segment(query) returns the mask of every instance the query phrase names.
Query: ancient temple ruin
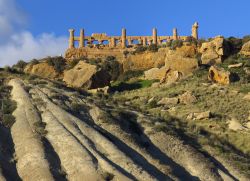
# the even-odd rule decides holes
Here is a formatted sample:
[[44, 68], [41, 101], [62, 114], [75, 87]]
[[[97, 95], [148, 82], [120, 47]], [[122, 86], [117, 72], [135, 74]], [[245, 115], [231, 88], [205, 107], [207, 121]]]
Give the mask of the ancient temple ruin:
[[[198, 24], [196, 21], [192, 27], [192, 32], [191, 36], [179, 36], [176, 28], [173, 29], [173, 35], [171, 36], [158, 36], [157, 33], [157, 29], [153, 28], [151, 36], [127, 36], [126, 30], [124, 27], [122, 30], [121, 36], [109, 36], [105, 33], [94, 33], [90, 36], [85, 36], [84, 29], [81, 29], [79, 38], [74, 35], [75, 30], [71, 29], [69, 30], [70, 34], [69, 41], [69, 48], [75, 48], [75, 42], [78, 42], [78, 47], [80, 48], [93, 45], [95, 41], [95, 45], [102, 45], [108, 47], [114, 48], [116, 47], [120, 48], [124, 48], [135, 45], [136, 44], [144, 45], [145, 46], [153, 44], [160, 45], [167, 41], [174, 40], [182, 40], [184, 41], [191, 37], [195, 39], [198, 39]], [[106, 42], [108, 43], [103, 43]]]
[[[105, 33], [94, 33], [90, 36], [85, 35], [84, 29], [80, 29], [80, 37], [75, 36], [75, 30], [70, 28], [69, 33], [70, 33], [69, 40], [69, 47], [65, 54], [65, 59], [70, 59], [86, 57], [91, 57], [93, 58], [107, 56], [114, 56], [119, 57], [123, 56], [123, 51], [133, 49], [133, 47], [140, 45], [147, 46], [154, 44], [160, 46], [165, 44], [170, 41], [175, 40], [181, 40], [186, 41], [192, 39], [198, 39], [198, 27], [199, 27], [196, 21], [192, 27], [192, 34], [189, 36], [179, 36], [176, 28], [174, 28], [172, 36], [158, 36], [156, 27], [152, 29], [152, 35], [148, 36], [128, 36], [125, 28], [122, 29], [121, 36], [109, 36]], [[78, 47], [75, 45], [78, 44]]]

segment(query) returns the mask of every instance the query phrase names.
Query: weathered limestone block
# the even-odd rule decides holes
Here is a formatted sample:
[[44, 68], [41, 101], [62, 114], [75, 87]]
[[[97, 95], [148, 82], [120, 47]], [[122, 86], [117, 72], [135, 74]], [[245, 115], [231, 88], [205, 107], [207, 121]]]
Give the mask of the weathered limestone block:
[[187, 120], [196, 120], [207, 119], [211, 117], [211, 112], [209, 111], [204, 111], [206, 112], [195, 113], [191, 113], [187, 116]]
[[216, 37], [212, 40], [213, 41], [203, 43], [199, 51], [203, 55], [201, 56], [202, 64], [206, 64], [210, 65], [222, 63], [223, 59], [227, 54], [228, 56], [228, 51], [226, 45], [225, 47], [225, 42], [224, 37], [220, 36]]
[[170, 98], [164, 97], [166, 98], [162, 98], [157, 104], [158, 105], [164, 105], [173, 106], [178, 104], [179, 100], [177, 97]]
[[232, 81], [232, 75], [229, 71], [225, 71], [224, 69], [216, 67], [217, 66], [211, 66], [209, 70], [209, 72], [208, 79], [214, 82], [226, 85], [231, 83]]
[[185, 50], [185, 52], [181, 53], [184, 48], [179, 49], [181, 50], [175, 50], [177, 51], [172, 50], [168, 50], [166, 54], [165, 63], [165, 67], [174, 71], [176, 70], [177, 71], [183, 74], [183, 75], [187, 75], [191, 73], [198, 68], [198, 61], [196, 58], [190, 57], [189, 56], [194, 55], [191, 53], [188, 55]]
[[191, 104], [196, 102], [197, 101], [196, 97], [190, 92], [188, 91], [179, 96], [179, 102], [183, 104]]
[[69, 86], [79, 88], [94, 89], [107, 86], [110, 84], [111, 76], [105, 71], [100, 69], [99, 70], [97, 66], [86, 63], [82, 61], [80, 61], [74, 68], [66, 71], [64, 73], [63, 81]]
[[164, 66], [161, 68], [153, 68], [144, 72], [144, 78], [148, 80], [160, 80], [160, 83], [173, 83], [181, 79], [182, 75], [180, 72], [176, 71], [172, 71], [172, 70], [167, 68]]
[[35, 65], [29, 64], [25, 67], [24, 72], [28, 74], [31, 74], [46, 78], [54, 79], [59, 77], [60, 76], [58, 72], [55, 70], [53, 66], [47, 65], [49, 64], [45, 62], [41, 62], [41, 63]]
[[160, 68], [153, 68], [148, 70], [144, 72], [144, 75], [145, 79], [150, 80], [156, 80], [156, 79], [160, 80], [166, 76], [168, 69], [167, 69], [164, 67]]
[[228, 68], [238, 68], [243, 66], [243, 63], [237, 63], [239, 64], [234, 64], [228, 65]]
[[164, 48], [162, 48], [157, 51], [159, 52], [145, 52], [141, 54], [129, 55], [126, 58], [125, 57], [121, 63], [123, 66], [124, 73], [125, 72], [129, 70], [145, 70], [150, 69], [156, 67], [160, 67], [164, 66], [164, 62], [166, 54], [166, 49]]
[[240, 53], [242, 55], [246, 56], [250, 56], [250, 41], [249, 41], [243, 45], [241, 50]]

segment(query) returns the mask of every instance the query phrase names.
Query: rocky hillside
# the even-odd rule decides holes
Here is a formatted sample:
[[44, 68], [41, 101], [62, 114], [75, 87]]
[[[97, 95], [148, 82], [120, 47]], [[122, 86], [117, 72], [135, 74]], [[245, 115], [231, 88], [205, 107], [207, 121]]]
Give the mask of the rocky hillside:
[[[245, 181], [250, 180], [250, 69], [250, 60], [247, 56], [247, 45], [243, 46], [244, 51], [231, 43], [226, 45], [226, 40], [220, 36], [199, 46], [195, 46], [190, 43], [174, 47], [163, 47], [157, 54], [143, 49], [126, 55], [127, 59], [122, 63], [114, 57], [110, 57], [103, 60], [92, 59], [76, 60], [68, 63], [59, 57], [53, 58], [46, 58], [40, 61], [34, 60], [30, 63], [20, 62], [12, 68], [0, 69], [0, 96], [1, 105], [0, 118], [0, 180], [104, 180], [173, 180], [232, 181], [236, 180]], [[143, 70], [136, 68], [142, 62], [142, 58], [157, 59], [157, 55], [162, 64], [146, 64]]]

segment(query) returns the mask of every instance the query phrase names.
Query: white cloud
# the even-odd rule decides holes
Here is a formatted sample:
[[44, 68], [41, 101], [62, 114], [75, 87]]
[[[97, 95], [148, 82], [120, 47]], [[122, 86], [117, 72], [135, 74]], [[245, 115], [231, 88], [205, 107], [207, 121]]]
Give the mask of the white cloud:
[[12, 65], [18, 61], [19, 60], [30, 60], [34, 58], [40, 58], [48, 56], [58, 56], [62, 54], [64, 54], [63, 53], [67, 47], [67, 38], [65, 37], [56, 37], [52, 34], [42, 34], [42, 35], [38, 37], [34, 37], [30, 32], [23, 32], [21, 33], [12, 35], [11, 39], [10, 40], [7, 44], [0, 46], [0, 66], [8, 65]]
[[21, 11], [16, 4], [14, 0], [0, 0], [0, 67], [7, 65], [11, 65], [15, 64], [19, 60], [30, 60], [34, 58], [40, 58], [48, 56], [54, 56], [59, 55], [63, 53], [67, 47], [67, 37], [58, 37], [53, 34], [45, 33], [38, 36], [34, 36], [30, 31], [25, 30], [27, 20], [25, 13]]

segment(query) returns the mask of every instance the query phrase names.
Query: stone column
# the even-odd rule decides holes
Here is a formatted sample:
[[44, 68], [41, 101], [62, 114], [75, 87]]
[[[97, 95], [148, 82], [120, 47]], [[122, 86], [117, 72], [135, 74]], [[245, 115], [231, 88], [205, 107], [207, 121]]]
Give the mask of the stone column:
[[81, 29], [80, 32], [79, 46], [79, 48], [85, 47], [84, 41], [85, 41], [84, 29]]
[[192, 37], [198, 40], [198, 26], [199, 28], [198, 22], [195, 22], [193, 26], [192, 27]]
[[143, 46], [146, 46], [147, 45], [147, 41], [146, 37], [143, 37]]
[[122, 30], [121, 43], [122, 48], [126, 48], [126, 30], [124, 27]]
[[128, 45], [132, 45], [132, 41], [131, 38], [128, 38]]
[[155, 28], [153, 28], [153, 37], [152, 35], [153, 40], [153, 44], [156, 44], [157, 46], [157, 29]]
[[173, 31], [173, 40], [177, 40], [178, 39], [178, 35], [177, 28], [174, 28]]
[[75, 48], [74, 41], [74, 31], [76, 30], [72, 29], [69, 29], [70, 34], [69, 41], [69, 48]]
[[142, 44], [142, 40], [140, 39], [138, 39], [138, 44], [141, 45]]
[[111, 37], [109, 44], [110, 47], [115, 47], [116, 45], [115, 38], [113, 37]]

